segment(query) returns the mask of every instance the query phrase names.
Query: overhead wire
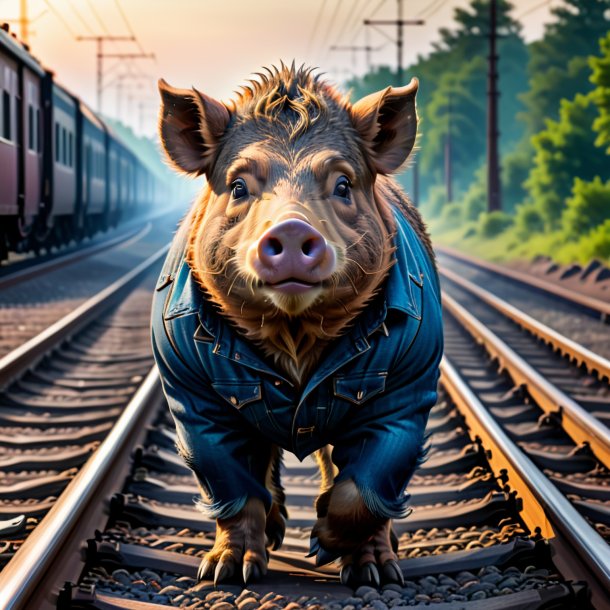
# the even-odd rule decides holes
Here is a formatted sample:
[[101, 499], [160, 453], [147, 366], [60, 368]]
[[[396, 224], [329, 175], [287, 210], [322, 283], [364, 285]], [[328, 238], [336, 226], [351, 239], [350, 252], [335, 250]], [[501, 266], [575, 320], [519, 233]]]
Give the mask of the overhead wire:
[[86, 20], [85, 20], [80, 12], [73, 3], [72, 0], [68, 0], [68, 3], [72, 11], [76, 16], [83, 26], [88, 30], [90, 34], [95, 35], [94, 31], [90, 26]]
[[518, 16], [517, 15], [516, 20], [520, 20], [524, 17], [536, 11], [545, 6], [550, 4], [552, 0], [544, 0], [544, 1], [540, 3], [535, 5]]
[[320, 24], [322, 14], [327, 3], [327, 0], [322, 0], [318, 13], [315, 20], [313, 29], [308, 43], [307, 50], [307, 54], [309, 55], [312, 46]]
[[67, 21], [58, 11], [51, 3], [50, 0], [43, 0], [43, 1], [51, 11], [59, 20], [63, 24], [66, 29], [75, 40], [78, 38], [76, 34]]

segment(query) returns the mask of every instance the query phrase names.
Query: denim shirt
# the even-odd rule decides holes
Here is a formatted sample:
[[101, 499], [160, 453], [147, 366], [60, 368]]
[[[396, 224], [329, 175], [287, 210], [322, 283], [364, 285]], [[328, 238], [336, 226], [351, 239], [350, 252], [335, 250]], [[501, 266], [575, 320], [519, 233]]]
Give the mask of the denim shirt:
[[264, 483], [273, 444], [293, 452], [300, 460], [326, 444], [333, 445], [332, 459], [340, 472], [334, 482], [353, 479], [371, 513], [383, 518], [399, 518], [408, 513], [406, 486], [421, 457], [428, 414], [437, 397], [438, 368], [443, 348], [440, 291], [436, 270], [408, 221], [395, 209], [397, 232], [394, 239], [396, 261], [379, 296], [361, 313], [348, 331], [331, 345], [303, 388], [299, 389], [264, 357], [259, 349], [230, 324], [206, 298], [184, 260], [187, 226], [183, 226], [174, 240], [156, 289], [152, 321], [153, 347], [169, 406], [176, 424], [179, 451], [194, 472], [207, 499], [206, 511], [213, 518], [227, 518], [239, 512], [249, 497], [259, 497], [269, 510], [272, 498]]

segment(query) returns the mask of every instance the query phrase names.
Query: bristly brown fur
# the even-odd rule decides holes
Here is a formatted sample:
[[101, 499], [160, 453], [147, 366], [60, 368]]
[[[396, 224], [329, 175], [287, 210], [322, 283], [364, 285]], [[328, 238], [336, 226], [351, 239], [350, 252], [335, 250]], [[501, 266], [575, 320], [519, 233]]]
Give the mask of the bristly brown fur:
[[[329, 343], [344, 333], [380, 290], [393, 262], [395, 224], [391, 207], [398, 208], [408, 219], [432, 256], [430, 241], [420, 216], [391, 178], [375, 174], [366, 147], [351, 121], [349, 101], [308, 69], [282, 65], [279, 69], [273, 68], [243, 89], [236, 100], [227, 105], [231, 118], [226, 132], [219, 140], [218, 153], [208, 173], [208, 182], [192, 214], [187, 259], [194, 275], [211, 300], [237, 329], [257, 345], [287, 375], [298, 385], [303, 385]], [[303, 312], [293, 316], [281, 310], [266, 297], [244, 265], [244, 243], [251, 243], [260, 236], [267, 225], [284, 209], [299, 210], [334, 245], [340, 258], [337, 272], [326, 283], [324, 294]], [[334, 210], [325, 205], [311, 171], [311, 163], [320, 150], [338, 150], [354, 169], [357, 179], [353, 186], [354, 210]], [[269, 171], [268, 191], [250, 204], [250, 211], [227, 211], [230, 189], [226, 173], [228, 167], [248, 149], [248, 160], [264, 158]]]

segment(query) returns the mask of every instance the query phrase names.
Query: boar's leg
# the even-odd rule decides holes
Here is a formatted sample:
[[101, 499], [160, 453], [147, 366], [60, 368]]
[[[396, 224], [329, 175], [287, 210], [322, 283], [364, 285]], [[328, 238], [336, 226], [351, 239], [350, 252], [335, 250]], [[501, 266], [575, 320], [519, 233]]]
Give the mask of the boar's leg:
[[259, 578], [267, 572], [267, 557], [265, 545], [265, 536], [266, 514], [263, 502], [256, 498], [250, 498], [240, 512], [233, 517], [222, 519], [217, 519], [216, 538], [212, 550], [206, 554], [199, 568], [198, 575], [199, 580], [209, 578], [213, 575], [215, 585], [232, 577], [243, 564], [242, 574], [245, 583]]
[[323, 494], [329, 490], [332, 486], [334, 477], [336, 473], [336, 470], [332, 462], [331, 453], [332, 448], [329, 444], [314, 452], [314, 454], [321, 476], [320, 493]]
[[353, 480], [347, 480], [336, 484], [320, 495], [316, 502], [318, 519], [312, 531], [312, 553], [316, 553], [316, 563], [320, 565], [341, 557], [342, 561], [342, 583], [351, 585], [366, 584], [377, 586], [381, 583], [380, 570], [385, 582], [403, 583], [402, 573], [398, 565], [392, 537], [391, 520], [374, 516], [366, 506]]
[[265, 532], [268, 546], [273, 550], [279, 549], [282, 543], [285, 533], [288, 514], [285, 505], [285, 493], [281, 481], [282, 449], [274, 444], [271, 451], [271, 456], [266, 476], [266, 487], [270, 491], [273, 501], [267, 517]]
[[395, 538], [391, 526], [391, 520], [387, 520], [368, 541], [351, 554], [341, 558], [341, 583], [355, 588], [360, 585], [380, 586], [381, 582], [388, 583], [394, 583], [404, 586], [404, 577], [398, 563], [398, 558], [395, 551]]

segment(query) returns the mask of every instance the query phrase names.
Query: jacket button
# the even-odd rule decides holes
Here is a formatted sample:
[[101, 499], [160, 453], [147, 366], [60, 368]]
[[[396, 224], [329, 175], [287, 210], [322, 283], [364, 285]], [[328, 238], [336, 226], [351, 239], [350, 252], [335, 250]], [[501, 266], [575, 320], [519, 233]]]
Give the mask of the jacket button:
[[279, 386], [281, 385], [281, 381], [279, 380], [275, 380], [274, 383], [275, 386]]
[[238, 401], [236, 397], [231, 395], [230, 400], [233, 405], [237, 405], [238, 403]]
[[359, 390], [357, 393], [357, 399], [360, 400], [363, 398], [364, 394], [363, 390]]
[[239, 353], [235, 353], [235, 360], [240, 360], [241, 357]]

